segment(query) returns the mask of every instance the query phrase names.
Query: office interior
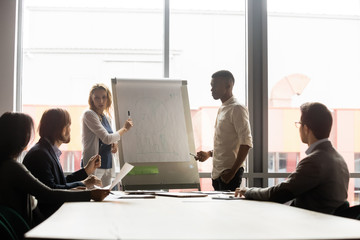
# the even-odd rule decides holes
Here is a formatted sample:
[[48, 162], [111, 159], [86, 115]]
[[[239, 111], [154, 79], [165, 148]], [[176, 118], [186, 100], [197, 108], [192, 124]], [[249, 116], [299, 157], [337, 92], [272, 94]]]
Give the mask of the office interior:
[[[171, 24], [172, 14], [196, 14], [209, 16], [224, 15], [242, 15], [242, 25], [231, 22], [231, 31], [243, 31], [241, 46], [242, 51], [241, 61], [233, 63], [230, 70], [235, 70], [237, 79], [241, 82], [241, 99], [249, 108], [254, 145], [249, 155], [244, 176], [247, 186], [265, 187], [287, 177], [293, 168], [294, 163], [303, 157], [303, 152], [306, 148], [297, 137], [296, 129], [289, 130], [290, 136], [297, 144], [287, 146], [290, 150], [283, 153], [274, 142], [274, 138], [281, 132], [283, 136], [288, 129], [282, 127], [281, 123], [299, 121], [297, 108], [303, 99], [296, 99], [297, 95], [313, 95], [308, 99], [322, 101], [335, 111], [338, 121], [344, 120], [343, 125], [337, 125], [337, 135], [330, 140], [337, 141], [336, 147], [342, 148], [351, 173], [349, 199], [352, 204], [359, 204], [360, 174], [359, 162], [360, 143], [358, 134], [359, 126], [358, 118], [360, 107], [356, 102], [356, 92], [359, 73], [353, 66], [358, 66], [360, 51], [359, 47], [360, 1], [316, 1], [318, 9], [312, 9], [313, 1], [289, 1], [255, 0], [241, 1], [241, 8], [220, 10], [211, 7], [200, 7], [207, 1], [199, 1], [194, 7], [194, 11], [187, 9], [171, 9], [177, 1], [163, 0], [156, 3], [155, 11], [160, 17], [161, 31], [152, 34], [160, 34], [155, 53], [160, 59], [153, 60], [160, 63], [161, 69], [154, 76], [161, 78], [191, 78], [191, 74], [181, 74], [187, 71], [181, 67], [182, 60], [172, 61], [185, 52], [171, 46], [174, 29]], [[28, 90], [23, 87], [29, 85], [23, 71], [26, 67], [26, 56], [22, 56], [25, 34], [22, 30], [25, 25], [23, 11], [46, 11], [46, 6], [42, 9], [26, 7], [26, 0], [1, 0], [0, 5], [0, 72], [1, 77], [0, 100], [0, 114], [9, 111], [20, 111], [24, 110], [23, 94]], [[281, 69], [283, 65], [288, 70], [276, 75], [274, 82], [279, 83], [279, 90], [283, 86], [281, 82], [288, 82], [287, 77], [293, 79], [296, 90], [284, 99], [273, 97], [278, 93], [274, 89], [275, 83], [270, 83], [270, 78], [274, 78], [274, 69]], [[287, 36], [286, 42], [291, 43], [291, 29], [298, 29], [299, 35], [305, 34], [303, 44], [288, 44], [283, 52], [293, 51], [293, 58], [286, 59], [287, 54], [275, 51], [272, 46]], [[211, 73], [217, 71], [216, 67], [227, 67], [220, 64], [214, 64], [204, 71], [205, 66], [198, 69], [205, 72], [205, 83], [202, 89], [196, 86], [196, 91], [205, 91], [201, 98], [211, 98], [207, 82]], [[279, 20], [291, 18], [296, 20], [281, 32], [272, 32]], [[320, 77], [313, 67], [335, 77], [327, 81], [328, 85], [324, 86], [315, 83]], [[202, 102], [196, 104], [191, 110], [203, 113], [212, 112], [213, 108], [203, 108], [201, 112]], [[330, 44], [318, 41], [321, 35], [328, 33], [324, 26], [330, 29], [334, 26], [332, 33], [326, 37]], [[200, 179], [210, 179], [210, 168], [199, 172]], [[306, 32], [310, 20], [315, 21], [319, 28]], [[215, 49], [229, 43], [225, 40], [210, 47]], [[281, 7], [285, 7], [293, 3], [293, 9], [283, 12]], [[193, 36], [194, 48], [200, 48], [201, 44]], [[338, 104], [342, 99], [350, 99], [352, 103]], [[343, 133], [338, 129], [349, 124], [354, 125], [349, 129], [344, 127]], [[280, 55], [278, 62], [273, 62], [276, 54]], [[213, 34], [225, 34], [225, 31], [214, 31]], [[341, 41], [335, 40], [337, 34], [342, 36]], [[198, 100], [190, 96], [190, 104]], [[228, 24], [215, 29], [227, 29]], [[66, 7], [60, 6], [60, 11], [66, 11]], [[175, 70], [182, 69], [174, 75], [171, 71]], [[346, 37], [349, 32], [354, 34], [353, 37]], [[321, 48], [324, 44], [334, 48]], [[330, 94], [330, 99], [320, 98]], [[303, 53], [301, 60], [296, 56]], [[316, 58], [316, 65], [310, 60]], [[324, 65], [323, 62], [327, 59], [331, 60]], [[193, 91], [189, 83], [189, 93]], [[243, 70], [237, 72], [237, 66]], [[49, 99], [43, 99], [45, 105]], [[49, 81], [56, 76], [49, 76]], [[288, 140], [282, 139], [285, 145]], [[284, 161], [287, 166], [281, 167]], [[323, 25], [319, 21], [327, 21]], [[155, 10], [150, 7], [147, 11]], [[279, 119], [276, 114], [283, 116]], [[352, 119], [349, 123], [345, 119]], [[294, 101], [289, 104], [285, 101]], [[279, 172], [276, 168], [283, 169]], [[348, 69], [352, 74], [348, 75]], [[275, 5], [280, 7], [276, 10]]]

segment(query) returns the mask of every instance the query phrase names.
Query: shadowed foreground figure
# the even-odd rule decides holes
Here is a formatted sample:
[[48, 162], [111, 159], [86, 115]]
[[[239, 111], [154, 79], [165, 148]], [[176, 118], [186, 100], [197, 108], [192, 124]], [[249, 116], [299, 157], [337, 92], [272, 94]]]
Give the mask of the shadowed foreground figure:
[[30, 200], [30, 195], [43, 202], [60, 204], [65, 202], [84, 201], [89, 201], [92, 199], [96, 201], [101, 201], [109, 194], [109, 190], [103, 190], [99, 189], [91, 190], [72, 190], [74, 191], [56, 189], [52, 189], [42, 183], [37, 179], [27, 170], [25, 166], [20, 163], [16, 160], [19, 155], [27, 146], [33, 134], [33, 122], [30, 116], [22, 113], [14, 113], [6, 112], [0, 118], [0, 180], [2, 183], [0, 186], [0, 204], [11, 208], [17, 212], [32, 226], [32, 214]]

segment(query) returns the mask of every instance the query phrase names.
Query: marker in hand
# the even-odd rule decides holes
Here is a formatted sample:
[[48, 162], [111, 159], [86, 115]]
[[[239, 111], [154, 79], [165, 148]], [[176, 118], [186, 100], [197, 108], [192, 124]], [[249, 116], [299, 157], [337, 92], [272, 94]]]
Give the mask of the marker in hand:
[[194, 154], [192, 153], [188, 153], [195, 158], [197, 160], [196, 158], [198, 157]]
[[130, 119], [131, 118], [130, 113], [130, 111], [128, 111], [128, 119]]

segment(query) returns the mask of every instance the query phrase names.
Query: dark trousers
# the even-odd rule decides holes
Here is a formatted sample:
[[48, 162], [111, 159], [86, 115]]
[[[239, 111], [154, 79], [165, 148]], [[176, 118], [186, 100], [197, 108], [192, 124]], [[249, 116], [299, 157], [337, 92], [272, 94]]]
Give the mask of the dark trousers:
[[233, 191], [240, 186], [242, 179], [243, 174], [244, 172], [244, 168], [242, 167], [240, 167], [238, 171], [236, 173], [233, 179], [227, 184], [222, 181], [220, 177], [216, 179], [212, 179], [212, 184], [214, 188], [215, 191], [226, 191], [228, 190]]

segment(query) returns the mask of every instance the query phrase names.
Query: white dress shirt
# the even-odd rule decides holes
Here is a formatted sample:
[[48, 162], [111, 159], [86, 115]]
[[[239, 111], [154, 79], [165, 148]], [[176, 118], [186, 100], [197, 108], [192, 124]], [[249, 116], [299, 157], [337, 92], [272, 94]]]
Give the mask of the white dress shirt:
[[213, 160], [212, 180], [218, 178], [224, 170], [231, 168], [236, 160], [240, 145], [246, 145], [250, 147], [253, 147], [248, 111], [246, 107], [242, 105], [233, 97], [224, 102], [219, 109], [215, 125]]

